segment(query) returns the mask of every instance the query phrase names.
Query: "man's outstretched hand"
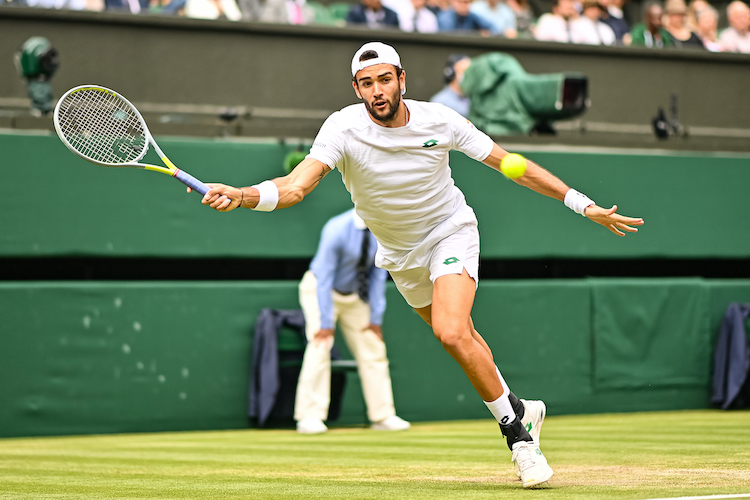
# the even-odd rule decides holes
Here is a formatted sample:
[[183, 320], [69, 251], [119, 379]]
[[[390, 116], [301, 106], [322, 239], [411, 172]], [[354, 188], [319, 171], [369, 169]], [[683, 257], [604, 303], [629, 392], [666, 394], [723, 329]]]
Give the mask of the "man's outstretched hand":
[[[206, 194], [201, 201], [203, 205], [208, 205], [218, 211], [227, 212], [239, 207], [242, 199], [242, 194], [241, 189], [217, 183], [208, 183], [206, 184], [210, 189]], [[192, 190], [188, 187], [186, 192], [190, 193]]]
[[627, 217], [616, 213], [617, 208], [616, 204], [609, 209], [602, 208], [596, 205], [591, 205], [585, 209], [585, 216], [596, 223], [600, 224], [619, 236], [625, 236], [625, 232], [629, 232], [633, 233], [639, 230], [633, 226], [640, 226], [644, 224], [644, 220], [640, 218]]

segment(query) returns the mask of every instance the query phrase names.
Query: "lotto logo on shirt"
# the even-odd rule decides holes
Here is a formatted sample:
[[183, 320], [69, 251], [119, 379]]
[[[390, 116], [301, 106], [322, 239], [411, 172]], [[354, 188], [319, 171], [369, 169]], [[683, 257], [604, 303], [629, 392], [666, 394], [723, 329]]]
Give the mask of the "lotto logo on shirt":
[[313, 143], [313, 147], [315, 147], [326, 148], [326, 144], [321, 142], [317, 142], [317, 141]]

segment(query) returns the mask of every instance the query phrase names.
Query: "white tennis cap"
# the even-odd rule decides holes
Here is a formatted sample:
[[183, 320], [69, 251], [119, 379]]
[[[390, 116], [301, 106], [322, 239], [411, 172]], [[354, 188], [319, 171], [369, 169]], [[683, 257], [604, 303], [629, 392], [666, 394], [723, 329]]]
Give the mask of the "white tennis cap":
[[[353, 58], [351, 67], [353, 78], [358, 71], [367, 67], [379, 64], [391, 64], [401, 69], [401, 64], [399, 55], [394, 48], [381, 42], [368, 42], [361, 47], [355, 54]], [[362, 54], [367, 51], [374, 51], [377, 55], [377, 57], [363, 61], [359, 60]]]

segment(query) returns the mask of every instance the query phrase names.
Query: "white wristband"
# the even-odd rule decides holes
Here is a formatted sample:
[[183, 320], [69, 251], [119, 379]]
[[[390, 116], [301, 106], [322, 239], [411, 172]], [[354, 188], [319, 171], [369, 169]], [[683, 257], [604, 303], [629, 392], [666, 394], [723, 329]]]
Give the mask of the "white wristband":
[[589, 206], [596, 203], [595, 202], [583, 194], [574, 189], [569, 189], [565, 196], [564, 201], [565, 206], [566, 206], [577, 213], [585, 217], [585, 209]]
[[259, 191], [259, 202], [252, 210], [268, 212], [273, 211], [277, 206], [279, 198], [279, 193], [278, 188], [275, 183], [269, 180], [267, 180], [259, 184], [251, 186]]

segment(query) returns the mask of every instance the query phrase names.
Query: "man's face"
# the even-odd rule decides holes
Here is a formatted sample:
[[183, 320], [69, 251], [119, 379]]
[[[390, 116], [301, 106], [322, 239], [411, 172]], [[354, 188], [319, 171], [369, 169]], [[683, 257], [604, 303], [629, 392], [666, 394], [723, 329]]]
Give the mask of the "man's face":
[[702, 33], [706, 33], [715, 32], [717, 28], [717, 24], [718, 20], [714, 12], [706, 9], [707, 10], [699, 11], [698, 22], [698, 28]]
[[382, 6], [381, 0], [361, 0], [362, 3], [365, 7], [375, 11], [381, 10]]
[[412, 4], [415, 10], [419, 10], [423, 8], [425, 6], [426, 2], [426, 0], [412, 0]]
[[685, 26], [686, 18], [686, 14], [679, 12], [673, 12], [668, 14], [669, 20], [670, 25], [676, 29], [680, 29]]
[[654, 5], [649, 8], [647, 12], [646, 18], [646, 22], [647, 26], [651, 32], [658, 31], [662, 26], [662, 11], [661, 7]]
[[401, 100], [401, 90], [405, 85], [405, 72], [402, 71], [400, 77], [396, 77], [396, 67], [390, 64], [377, 64], [358, 71], [355, 77], [357, 82], [353, 82], [355, 92], [363, 101], [370, 115], [376, 120], [383, 123], [387, 123], [391, 121], [398, 110]]
[[729, 23], [736, 31], [744, 32], [750, 29], [750, 8], [739, 4], [734, 4], [731, 9], [728, 17]]
[[589, 6], [584, 9], [583, 14], [583, 15], [592, 20], [597, 20], [599, 19], [601, 15], [601, 11], [598, 6]]
[[575, 4], [574, 0], [559, 0], [557, 7], [554, 8], [556, 14], [566, 19], [574, 17], [576, 13]]
[[458, 15], [464, 16], [468, 15], [472, 1], [473, 0], [452, 0], [452, 4], [454, 9]]

